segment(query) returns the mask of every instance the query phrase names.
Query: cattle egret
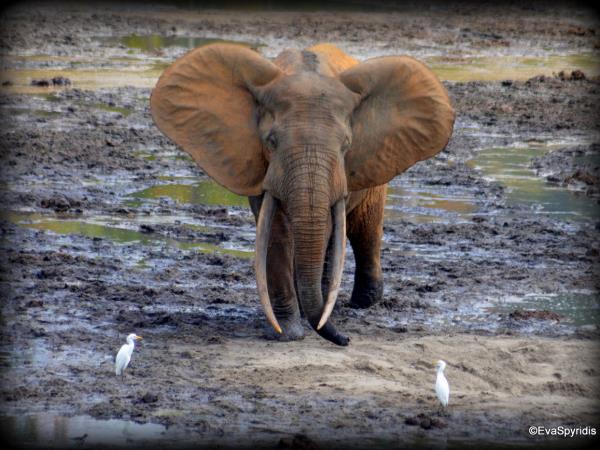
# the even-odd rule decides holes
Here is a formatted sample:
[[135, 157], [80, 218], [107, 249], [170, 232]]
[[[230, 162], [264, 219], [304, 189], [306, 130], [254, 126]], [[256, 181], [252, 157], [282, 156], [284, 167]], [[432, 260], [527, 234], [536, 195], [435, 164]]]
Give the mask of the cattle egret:
[[446, 366], [446, 362], [439, 360], [436, 364], [437, 372], [437, 376], [435, 386], [435, 390], [438, 398], [443, 408], [446, 408], [449, 402], [449, 395], [450, 391], [448, 382], [443, 372]]
[[115, 374], [123, 376], [123, 372], [130, 362], [131, 356], [135, 346], [134, 340], [141, 340], [142, 337], [132, 333], [127, 336], [127, 344], [124, 344], [120, 349], [116, 357], [115, 364]]

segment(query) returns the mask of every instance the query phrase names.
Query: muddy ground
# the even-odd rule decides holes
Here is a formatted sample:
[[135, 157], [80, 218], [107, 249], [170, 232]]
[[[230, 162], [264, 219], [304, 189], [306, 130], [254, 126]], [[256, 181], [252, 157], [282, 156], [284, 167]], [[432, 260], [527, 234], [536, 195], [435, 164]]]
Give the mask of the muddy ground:
[[[544, 214], [527, 205], [510, 202], [507, 188], [468, 162], [482, 149], [537, 141], [560, 143], [557, 151], [531, 161], [531, 166], [546, 183], [570, 188], [576, 197], [589, 200], [590, 208], [598, 208], [598, 167], [575, 159], [582, 154], [598, 158], [599, 139], [597, 125], [600, 84], [589, 77], [542, 76], [527, 80], [445, 82], [458, 113], [455, 133], [444, 153], [403, 173], [402, 182], [447, 193], [468, 191], [475, 209], [468, 214], [432, 222], [388, 213], [382, 256], [386, 287], [383, 302], [367, 311], [348, 308], [354, 268], [351, 249], [347, 257], [343, 286], [332, 320], [353, 339], [347, 348], [335, 347], [308, 330], [303, 342], [280, 343], [265, 339], [265, 319], [258, 305], [252, 262], [254, 220], [247, 206], [236, 203], [177, 201], [168, 196], [132, 201], [131, 194], [165, 182], [165, 177], [208, 181], [206, 175], [152, 126], [148, 105], [150, 89], [131, 87], [85, 90], [69, 84], [39, 95], [4, 92], [0, 95], [2, 163], [2, 360], [0, 399], [5, 438], [22, 446], [94, 446], [92, 430], [77, 436], [44, 432], [57, 418], [87, 416], [161, 426], [156, 437], [142, 433], [118, 444], [160, 446], [210, 445], [283, 448], [374, 447], [491, 445], [587, 445], [592, 438], [530, 437], [530, 425], [581, 427], [598, 426], [598, 321], [578, 324], [546, 308], [481, 309], [481, 304], [498, 297], [598, 291], [600, 249], [597, 215], [585, 221]], [[563, 51], [597, 50], [600, 29], [588, 10], [534, 5], [524, 9], [508, 4], [478, 8], [465, 4], [373, 12], [208, 11], [182, 10], [171, 6], [108, 3], [100, 6], [22, 3], [2, 12], [0, 43], [4, 69], [54, 67], [60, 60], [33, 55], [105, 57], [125, 50], [95, 37], [158, 34], [224, 38], [266, 43], [258, 50], [271, 57], [286, 46], [301, 47], [330, 40], [361, 59], [379, 54], [466, 51], [543, 53], [548, 47]], [[112, 358], [130, 331], [143, 335], [124, 380], [114, 377]], [[445, 358], [452, 392], [450, 410], [440, 415], [434, 393], [434, 360]], [[47, 224], [69, 222], [92, 224], [70, 232]], [[160, 49], [161, 56], [172, 59], [184, 49]], [[113, 223], [135, 237], [106, 231]]]

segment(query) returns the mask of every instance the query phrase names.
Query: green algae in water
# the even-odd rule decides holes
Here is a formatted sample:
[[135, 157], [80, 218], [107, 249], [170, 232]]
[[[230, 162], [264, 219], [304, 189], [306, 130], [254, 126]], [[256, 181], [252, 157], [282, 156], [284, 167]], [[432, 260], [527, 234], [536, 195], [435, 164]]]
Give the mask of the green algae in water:
[[122, 44], [128, 48], [148, 52], [154, 52], [163, 48], [170, 47], [182, 47], [188, 49], [192, 49], [201, 46], [216, 43], [225, 43], [241, 45], [246, 47], [257, 48], [263, 44], [257, 43], [240, 41], [226, 40], [215, 38], [181, 37], [177, 36], [148, 35], [131, 35], [118, 38], [108, 38], [107, 41]]
[[490, 148], [480, 151], [474, 159], [470, 160], [469, 164], [481, 170], [485, 176], [497, 181], [508, 188], [507, 197], [507, 205], [512, 206], [527, 205], [539, 213], [559, 216], [571, 220], [588, 220], [592, 221], [600, 219], [600, 212], [594, 200], [565, 188], [553, 186], [537, 175], [530, 167], [531, 160], [535, 157], [541, 156], [550, 151], [550, 147], [542, 144], [532, 144], [527, 146], [501, 147]]
[[156, 160], [156, 155], [145, 151], [134, 151], [136, 152], [132, 152], [132, 155], [137, 158], [141, 158], [148, 161], [152, 161]]
[[132, 112], [132, 110], [127, 108], [107, 105], [108, 104], [99, 103], [97, 103], [92, 105], [92, 107], [108, 112], [119, 113], [125, 117], [129, 116]]
[[508, 79], [513, 80], [526, 80], [538, 75], [550, 76], [561, 71], [569, 73], [574, 70], [581, 70], [589, 77], [600, 75], [600, 57], [593, 53], [583, 53], [570, 55], [550, 55], [535, 57], [505, 56], [501, 55], [495, 56], [443, 57], [436, 56], [424, 58], [424, 61], [438, 77], [444, 80], [464, 82], [469, 81], [496, 81]]
[[7, 215], [8, 219], [17, 224], [24, 227], [47, 231], [65, 235], [80, 235], [92, 238], [106, 239], [120, 244], [135, 243], [150, 246], [161, 242], [185, 251], [200, 251], [206, 253], [221, 253], [243, 258], [253, 258], [253, 251], [239, 249], [225, 248], [211, 243], [195, 241], [181, 241], [150, 233], [143, 233], [139, 231], [110, 226], [89, 223], [77, 220], [50, 219], [46, 218], [41, 220], [39, 215], [11, 213]]
[[93, 238], [105, 238], [115, 242], [122, 243], [139, 242], [148, 246], [157, 240], [146, 234], [137, 231], [120, 228], [88, 223], [82, 221], [68, 220], [49, 219], [41, 221], [29, 223], [21, 223], [25, 227], [49, 231], [59, 234], [75, 234]]
[[49, 93], [51, 94], [45, 94], [44, 97], [46, 100], [46, 101], [55, 103], [60, 102], [63, 100], [54, 93]]
[[210, 205], [237, 206], [248, 207], [248, 201], [246, 197], [240, 196], [231, 192], [212, 181], [204, 181], [194, 184], [164, 184], [156, 185], [138, 192], [131, 194], [132, 199], [157, 199], [161, 197], [168, 197], [179, 203]]

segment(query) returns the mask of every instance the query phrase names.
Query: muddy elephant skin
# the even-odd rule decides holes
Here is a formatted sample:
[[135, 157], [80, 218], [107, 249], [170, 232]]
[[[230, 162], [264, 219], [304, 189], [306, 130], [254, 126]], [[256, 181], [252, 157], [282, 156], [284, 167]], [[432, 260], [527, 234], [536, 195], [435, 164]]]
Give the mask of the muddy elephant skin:
[[380, 253], [387, 182], [417, 162], [435, 155], [446, 146], [453, 130], [454, 112], [444, 87], [430, 70], [417, 60], [402, 55], [374, 58], [360, 63], [332, 45], [322, 44], [303, 50], [286, 50], [272, 61], [245, 47], [227, 44], [214, 44], [195, 49], [174, 62], [161, 76], [151, 96], [151, 111], [158, 128], [193, 157], [200, 167], [219, 183], [237, 194], [248, 196], [257, 224], [255, 267], [259, 297], [275, 336], [283, 340], [302, 339], [301, 311], [320, 336], [338, 345], [346, 345], [350, 339], [337, 331], [329, 317], [335, 304], [341, 281], [347, 237], [351, 243], [357, 261], [351, 305], [365, 309], [382, 298], [383, 285]]

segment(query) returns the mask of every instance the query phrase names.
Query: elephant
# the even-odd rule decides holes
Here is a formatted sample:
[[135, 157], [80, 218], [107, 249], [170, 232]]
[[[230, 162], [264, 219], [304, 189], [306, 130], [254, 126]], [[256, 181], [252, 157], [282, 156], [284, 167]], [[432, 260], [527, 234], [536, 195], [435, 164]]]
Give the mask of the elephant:
[[346, 346], [350, 339], [338, 331], [330, 319], [341, 285], [347, 238], [352, 246], [356, 264], [350, 307], [367, 308], [383, 298], [383, 281], [380, 254], [387, 183], [416, 163], [433, 156], [445, 148], [453, 131], [455, 113], [445, 87], [423, 63], [409, 56], [383, 56], [359, 62], [331, 44], [319, 44], [303, 50], [288, 49], [271, 60], [242, 45], [219, 43], [196, 48], [178, 59], [163, 72], [151, 94], [150, 107], [153, 119], [159, 130], [190, 155], [201, 168], [218, 183], [237, 194], [247, 196], [257, 224], [254, 268], [258, 294], [273, 335], [282, 340], [295, 340], [304, 338], [303, 315], [320, 336], [338, 345]]

